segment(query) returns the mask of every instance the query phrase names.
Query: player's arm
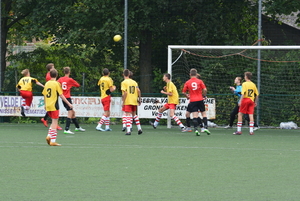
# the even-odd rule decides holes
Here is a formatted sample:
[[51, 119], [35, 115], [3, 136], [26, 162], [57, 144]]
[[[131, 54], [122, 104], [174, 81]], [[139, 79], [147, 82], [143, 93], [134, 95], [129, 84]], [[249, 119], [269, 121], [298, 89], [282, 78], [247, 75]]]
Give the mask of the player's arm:
[[75, 87], [80, 87], [80, 84], [76, 81], [73, 79], [72, 80], [72, 85]]
[[67, 100], [63, 94], [59, 95], [62, 100], [71, 108], [73, 108], [72, 104]]
[[202, 91], [202, 96], [205, 97], [206, 97], [207, 93], [207, 89], [205, 88], [203, 88]]
[[123, 106], [127, 97], [127, 91], [123, 91], [122, 98], [122, 104]]
[[141, 104], [141, 92], [138, 86], [136, 87], [138, 95], [138, 101], [140, 107]]
[[174, 94], [171, 92], [166, 92], [163, 90], [161, 90], [161, 93], [169, 96], [172, 96]]
[[36, 82], [36, 84], [44, 88], [44, 85], [39, 82]]

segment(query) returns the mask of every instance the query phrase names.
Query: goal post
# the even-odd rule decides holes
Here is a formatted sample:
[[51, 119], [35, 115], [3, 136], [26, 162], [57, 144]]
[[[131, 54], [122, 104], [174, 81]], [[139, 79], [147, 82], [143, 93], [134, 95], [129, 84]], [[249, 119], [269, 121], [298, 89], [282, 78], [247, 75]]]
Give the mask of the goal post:
[[[183, 83], [189, 79], [189, 70], [196, 67], [208, 89], [208, 96], [216, 99], [216, 120], [220, 125], [228, 123], [230, 113], [237, 101], [230, 91], [228, 86], [233, 86], [235, 77], [243, 77], [244, 72], [249, 71], [253, 73], [252, 81], [257, 84], [258, 89], [260, 93], [259, 103], [260, 107], [256, 108], [255, 115], [255, 120], [259, 120], [260, 124], [266, 126], [279, 126], [280, 122], [289, 121], [297, 121], [300, 110], [297, 109], [296, 105], [300, 106], [300, 46], [200, 46], [178, 45], [168, 45], [168, 71], [171, 75], [172, 80], [177, 87], [180, 93]], [[171, 128], [171, 120], [169, 116], [166, 127]], [[260, 59], [258, 59], [258, 50], [260, 50]], [[258, 68], [258, 61], [260, 61], [260, 68]]]

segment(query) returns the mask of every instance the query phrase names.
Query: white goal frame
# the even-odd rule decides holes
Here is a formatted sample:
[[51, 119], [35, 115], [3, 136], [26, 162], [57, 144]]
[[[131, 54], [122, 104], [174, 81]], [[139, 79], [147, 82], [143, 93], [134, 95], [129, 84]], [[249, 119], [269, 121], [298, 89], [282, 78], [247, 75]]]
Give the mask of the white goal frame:
[[[172, 79], [172, 65], [180, 58], [182, 54], [178, 56], [178, 58], [174, 61], [172, 61], [172, 50], [179, 49], [212, 49], [241, 50], [247, 50], [245, 49], [254, 50], [258, 50], [257, 57], [258, 61], [257, 62], [257, 87], [259, 92], [260, 90], [260, 50], [276, 50], [285, 49], [294, 50], [299, 49], [300, 51], [300, 46], [216, 46], [212, 45], [212, 46], [192, 45], [168, 45], [168, 72], [171, 76]], [[168, 114], [167, 123], [167, 128], [171, 128], [171, 119], [169, 115]], [[259, 111], [257, 114], [257, 123], [259, 123]], [[259, 102], [258, 104], [258, 112], [259, 110]]]

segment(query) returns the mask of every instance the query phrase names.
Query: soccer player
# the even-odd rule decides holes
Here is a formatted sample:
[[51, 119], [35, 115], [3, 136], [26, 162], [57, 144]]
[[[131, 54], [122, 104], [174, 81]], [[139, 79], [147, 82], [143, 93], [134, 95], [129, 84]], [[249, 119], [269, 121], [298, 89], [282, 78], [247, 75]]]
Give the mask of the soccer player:
[[[127, 129], [126, 135], [131, 135], [131, 131], [133, 116], [133, 114], [136, 114], [138, 104], [139, 106], [141, 102], [141, 92], [138, 86], [137, 82], [129, 78], [130, 74], [130, 71], [126, 68], [123, 72], [124, 80], [121, 84], [122, 96], [122, 106], [124, 110], [126, 117], [126, 131]], [[142, 130], [138, 126], [138, 135], [142, 134]]]
[[23, 98], [21, 108], [21, 114], [24, 118], [26, 116], [25, 114], [25, 110], [29, 110], [33, 99], [32, 88], [32, 83], [34, 83], [42, 87], [44, 87], [44, 85], [42, 84], [35, 78], [30, 77], [30, 73], [28, 69], [24, 69], [21, 73], [24, 77], [21, 78], [16, 86], [17, 89], [19, 90], [20, 94], [22, 97]]
[[[55, 67], [53, 63], [48, 63], [46, 66], [46, 68], [48, 72], [46, 74], [46, 78], [45, 76], [46, 82], [50, 80], [51, 78], [50, 74], [50, 70], [55, 69]], [[41, 117], [41, 122], [43, 123], [45, 127], [48, 127], [48, 120], [47, 122], [48, 116], [49, 118], [47, 111], [45, 115], [42, 119]], [[62, 129], [58, 124], [57, 126], [57, 130], [62, 130]]]
[[[210, 132], [207, 126], [207, 119], [205, 107], [204, 103], [203, 98], [206, 98], [207, 90], [205, 85], [203, 81], [202, 80], [197, 78], [197, 70], [193, 68], [190, 71], [190, 78], [184, 85], [182, 92], [184, 95], [190, 99], [190, 103], [188, 104], [187, 113], [187, 122], [191, 120], [189, 116], [191, 112], [193, 115], [193, 121], [195, 134], [198, 136], [200, 135], [197, 126], [198, 128], [199, 121], [198, 123], [198, 118], [199, 110], [201, 113], [203, 118], [204, 128], [204, 132], [206, 132], [209, 136]], [[188, 94], [186, 93], [189, 92]]]
[[179, 97], [177, 89], [173, 82], [169, 79], [171, 79], [171, 75], [167, 73], [166, 72], [163, 76], [163, 81], [167, 82], [166, 83], [166, 85], [161, 92], [161, 93], [167, 95], [168, 97], [168, 103], [167, 103], [162, 107], [158, 110], [158, 113], [154, 122], [153, 124], [151, 121], [151, 125], [156, 129], [162, 116], [163, 112], [169, 109], [170, 109], [170, 117], [179, 125], [181, 129], [182, 129], [186, 128], [184, 126], [179, 119], [175, 114], [176, 105], [179, 103]]
[[[239, 104], [238, 104], [240, 100], [242, 89], [242, 78], [240, 77], [236, 77], [234, 81], [236, 88], [235, 88], [231, 86], [229, 88], [233, 93], [234, 95], [238, 96], [238, 100], [236, 105], [232, 111], [230, 115], [230, 118], [229, 125], [228, 125], [223, 128], [232, 128], [235, 118], [239, 111]], [[254, 124], [254, 131], [259, 129], [259, 128], [255, 121]], [[245, 114], [245, 119], [249, 122], [250, 122], [249, 115], [247, 114]]]
[[[96, 130], [103, 131], [112, 131], [112, 129], [110, 129], [110, 113], [111, 97], [111, 93], [117, 88], [113, 85], [113, 81], [110, 76], [109, 78], [110, 73], [108, 69], [106, 68], [104, 68], [102, 72], [103, 76], [99, 79], [98, 84], [99, 88], [100, 86], [101, 96], [101, 101], [104, 109], [104, 113], [102, 117], [98, 123]], [[102, 128], [102, 125], [105, 124], [105, 129]]]
[[[65, 76], [58, 79], [58, 81], [61, 85], [63, 92], [63, 94], [68, 101], [68, 102], [72, 104], [72, 101], [70, 93], [72, 87], [80, 87], [80, 84], [70, 77], [70, 73], [71, 73], [70, 67], [64, 67], [63, 69]], [[86, 130], [80, 127], [75, 115], [75, 112], [72, 107], [71, 109], [64, 101], [63, 103], [64, 106], [68, 112], [64, 134], [74, 134], [73, 132], [69, 130], [71, 122], [71, 119], [75, 126], [75, 131], [80, 131], [84, 132]]]
[[60, 96], [63, 101], [71, 108], [73, 107], [71, 103], [68, 102], [68, 101], [63, 94], [62, 88], [61, 88], [60, 84], [56, 80], [58, 74], [56, 69], [52, 69], [50, 72], [51, 79], [46, 83], [43, 92], [42, 92], [44, 96], [45, 108], [48, 113], [49, 117], [53, 120], [49, 128], [47, 137], [46, 138], [47, 143], [51, 146], [62, 146], [56, 142], [57, 134], [57, 126], [59, 115], [59, 110], [58, 97]]
[[254, 124], [254, 118], [253, 116], [254, 112], [254, 108], [256, 107], [259, 95], [259, 93], [257, 89], [255, 84], [251, 81], [252, 76], [252, 72], [245, 72], [244, 75], [245, 82], [242, 85], [242, 89], [241, 96], [239, 104], [238, 122], [237, 125], [237, 131], [232, 134], [236, 135], [240, 135], [242, 134], [241, 130], [242, 124], [242, 120], [243, 114], [249, 114], [250, 121], [249, 123], [250, 131], [250, 135], [254, 134], [253, 130]]

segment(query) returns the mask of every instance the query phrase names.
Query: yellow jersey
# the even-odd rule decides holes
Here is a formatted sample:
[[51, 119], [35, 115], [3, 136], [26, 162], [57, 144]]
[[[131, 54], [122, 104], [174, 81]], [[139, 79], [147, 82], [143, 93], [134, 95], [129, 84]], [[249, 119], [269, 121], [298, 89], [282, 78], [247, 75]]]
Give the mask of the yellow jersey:
[[254, 103], [255, 97], [259, 95], [256, 85], [251, 81], [247, 81], [242, 84], [242, 95], [244, 95], [244, 98], [250, 98]]
[[111, 88], [110, 87], [114, 86], [113, 85], [113, 80], [108, 76], [103, 76], [99, 79], [98, 84], [99, 88], [100, 86], [101, 98], [102, 99], [108, 96], [106, 93], [107, 90]]
[[176, 87], [172, 81], [169, 81], [168, 83], [167, 81], [166, 90], [168, 93], [172, 93], [172, 96], [169, 96], [168, 94], [168, 103], [171, 104], [178, 104], [179, 102], [179, 97], [178, 92]]
[[44, 95], [44, 99], [45, 103], [46, 111], [54, 111], [59, 110], [59, 105], [58, 100], [59, 94], [60, 96], [63, 92], [60, 83], [56, 81], [52, 80], [46, 82], [44, 89], [42, 93]]
[[124, 102], [124, 105], [138, 105], [138, 86], [137, 82], [131, 79], [124, 79], [126, 80], [122, 81], [121, 86], [122, 93], [127, 92], [127, 94], [126, 98]]
[[26, 76], [26, 77], [21, 78], [16, 86], [19, 90], [28, 91], [32, 91], [32, 83], [36, 83], [39, 81], [35, 78], [31, 78], [33, 77]]

